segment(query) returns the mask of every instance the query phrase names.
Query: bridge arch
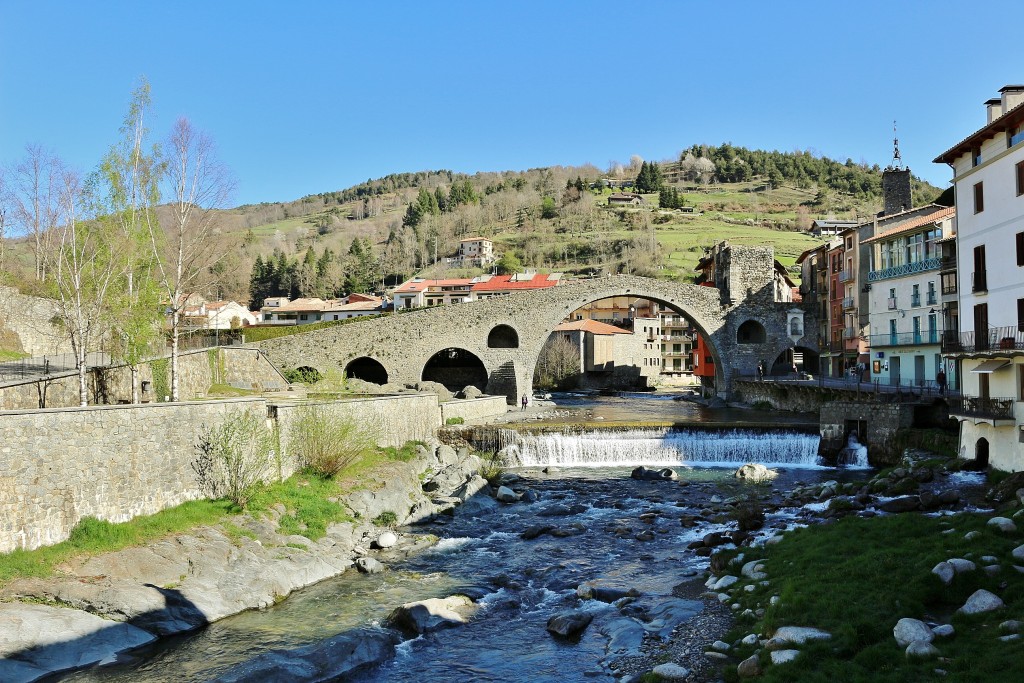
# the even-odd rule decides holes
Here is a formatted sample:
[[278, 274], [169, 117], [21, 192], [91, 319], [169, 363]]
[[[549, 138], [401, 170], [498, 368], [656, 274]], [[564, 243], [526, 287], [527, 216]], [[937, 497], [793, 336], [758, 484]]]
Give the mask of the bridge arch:
[[350, 361], [345, 367], [344, 373], [347, 378], [357, 379], [376, 384], [383, 385], [388, 383], [389, 375], [384, 365], [374, 358], [367, 356], [361, 356]]
[[[754, 288], [750, 297], [734, 301], [719, 288], [627, 275], [620, 275], [579, 280], [540, 290], [515, 292], [506, 296], [454, 305], [431, 307], [368, 319], [350, 325], [331, 327], [263, 341], [256, 344], [276, 366], [284, 369], [308, 364], [324, 373], [330, 368], [344, 369], [348, 363], [364, 356], [374, 359], [387, 369], [389, 383], [412, 385], [424, 379], [424, 369], [435, 369], [443, 363], [432, 358], [447, 349], [459, 349], [475, 357], [480, 363], [468, 384], [484, 382], [484, 390], [491, 395], [505, 395], [511, 403], [530, 390], [540, 351], [550, 332], [578, 307], [598, 300], [618, 296], [649, 299], [688, 318], [707, 341], [707, 353], [716, 365], [716, 392], [726, 398], [731, 390], [732, 377], [755, 374], [758, 361], [769, 362], [793, 343], [787, 326], [792, 302], [775, 301], [770, 287]], [[492, 331], [502, 324], [514, 329], [518, 337], [518, 347], [496, 347], [487, 345]], [[752, 320], [766, 331], [765, 343], [738, 344], [739, 325]], [[752, 251], [770, 265], [770, 258], [754, 247]], [[801, 342], [814, 349], [813, 339], [807, 336]], [[447, 378], [452, 387], [462, 382]], [[815, 327], [807, 320], [805, 331]]]
[[420, 379], [441, 384], [451, 391], [460, 391], [466, 387], [471, 385], [483, 390], [487, 387], [489, 376], [486, 367], [481, 359], [473, 352], [461, 347], [447, 347], [431, 355], [423, 366]]
[[506, 348], [513, 349], [519, 347], [519, 336], [515, 329], [511, 326], [506, 324], [499, 324], [492, 328], [488, 334], [487, 344], [488, 348]]

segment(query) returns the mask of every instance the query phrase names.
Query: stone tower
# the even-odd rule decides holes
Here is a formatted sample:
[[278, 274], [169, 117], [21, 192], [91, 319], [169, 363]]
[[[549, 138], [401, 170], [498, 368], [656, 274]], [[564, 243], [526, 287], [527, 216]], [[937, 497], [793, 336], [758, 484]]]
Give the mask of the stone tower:
[[901, 168], [889, 167], [883, 170], [882, 185], [884, 204], [882, 215], [886, 216], [902, 212], [912, 208], [911, 173], [908, 168]]
[[911, 191], [911, 174], [909, 169], [903, 164], [896, 133], [896, 124], [894, 120], [894, 147], [892, 163], [883, 171], [882, 186], [884, 205], [881, 216], [886, 216], [909, 210], [913, 207]]

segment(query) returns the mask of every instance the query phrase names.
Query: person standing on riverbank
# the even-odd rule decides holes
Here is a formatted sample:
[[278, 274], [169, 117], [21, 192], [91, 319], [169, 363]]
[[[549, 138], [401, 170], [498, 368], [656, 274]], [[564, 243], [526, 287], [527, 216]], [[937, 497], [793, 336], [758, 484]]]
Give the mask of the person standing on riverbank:
[[936, 375], [936, 381], [940, 395], [945, 395], [947, 379], [944, 369], [940, 369]]
[[526, 410], [528, 403], [528, 399], [527, 395], [523, 394], [521, 401], [521, 410], [524, 411]]

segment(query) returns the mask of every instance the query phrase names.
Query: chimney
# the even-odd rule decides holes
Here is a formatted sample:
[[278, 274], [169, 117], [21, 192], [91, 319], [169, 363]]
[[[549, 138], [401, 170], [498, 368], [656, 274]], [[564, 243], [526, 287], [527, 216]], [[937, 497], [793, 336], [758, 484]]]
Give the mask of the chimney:
[[911, 171], [907, 168], [888, 167], [883, 171], [882, 180], [882, 186], [884, 205], [882, 215], [887, 216], [911, 209], [912, 205], [911, 184]]
[[1002, 108], [1002, 113], [1006, 113], [1024, 102], [1024, 85], [1008, 85], [1000, 89]]
[[992, 98], [985, 102], [987, 117], [987, 123], [990, 123], [1001, 116], [1003, 112], [1002, 104], [1003, 100], [1000, 98]]

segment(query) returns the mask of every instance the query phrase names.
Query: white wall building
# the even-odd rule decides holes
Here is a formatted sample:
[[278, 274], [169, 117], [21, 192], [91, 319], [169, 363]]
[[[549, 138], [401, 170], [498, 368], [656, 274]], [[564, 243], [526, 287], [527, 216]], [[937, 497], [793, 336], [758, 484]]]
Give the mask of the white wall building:
[[934, 159], [953, 168], [957, 208], [957, 242], [960, 336], [944, 347], [948, 354], [961, 362], [963, 398], [951, 402], [950, 413], [960, 421], [960, 455], [1006, 471], [1024, 470], [1024, 105], [1024, 84], [1001, 88], [1001, 97], [986, 101], [987, 124]]
[[937, 374], [943, 367], [942, 353], [941, 254], [940, 240], [953, 235], [955, 208], [934, 206], [932, 211], [886, 226], [872, 237], [862, 242], [869, 247], [870, 261], [868, 302], [870, 338], [870, 376], [884, 384], [916, 387], [935, 386]]

